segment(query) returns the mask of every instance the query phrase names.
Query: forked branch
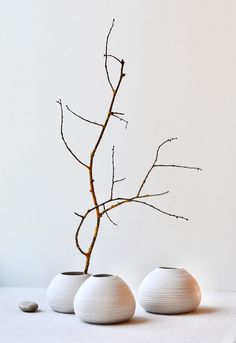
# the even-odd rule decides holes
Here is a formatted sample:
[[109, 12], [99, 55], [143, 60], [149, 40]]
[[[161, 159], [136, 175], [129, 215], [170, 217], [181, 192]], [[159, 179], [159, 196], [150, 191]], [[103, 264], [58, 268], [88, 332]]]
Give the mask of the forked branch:
[[[89, 159], [89, 164], [84, 163], [71, 149], [65, 139], [63, 130], [64, 118], [63, 105], [61, 100], [58, 101], [61, 111], [61, 137], [67, 149], [70, 153], [77, 161], [80, 164], [88, 170], [90, 192], [93, 204], [91, 208], [87, 209], [84, 214], [74, 212], [80, 219], [80, 221], [76, 231], [75, 238], [76, 246], [80, 252], [84, 255], [86, 259], [84, 271], [87, 274], [90, 263], [91, 255], [94, 248], [100, 228], [101, 220], [105, 215], [111, 223], [116, 226], [118, 225], [110, 218], [110, 211], [123, 205], [131, 203], [141, 204], [149, 207], [163, 214], [179, 219], [188, 220], [188, 218], [165, 211], [147, 201], [153, 198], [157, 198], [165, 195], [169, 193], [169, 191], [162, 192], [160, 193], [142, 194], [143, 189], [153, 169], [159, 167], [170, 167], [202, 170], [199, 168], [173, 164], [158, 164], [159, 153], [162, 147], [169, 142], [178, 139], [176, 138], [169, 138], [158, 146], [154, 160], [141, 182], [137, 192], [131, 197], [114, 197], [114, 190], [115, 184], [125, 180], [125, 178], [121, 178], [117, 179], [115, 176], [115, 147], [112, 148], [112, 162], [111, 185], [110, 194], [108, 199], [103, 201], [98, 200], [95, 184], [94, 169], [94, 163], [97, 151], [108, 127], [109, 122], [112, 117], [116, 118], [128, 125], [128, 121], [123, 118], [124, 113], [115, 111], [113, 109], [122, 81], [125, 76], [124, 69], [125, 61], [108, 52], [110, 35], [111, 35], [114, 25], [114, 20], [113, 20], [106, 38], [104, 58], [106, 59], [104, 64], [107, 80], [112, 92], [110, 103], [103, 123], [90, 120], [76, 113], [66, 106], [67, 110], [77, 117], [86, 122], [100, 127], [100, 131], [91, 151]], [[80, 244], [79, 237], [80, 231], [86, 220], [90, 214], [95, 215], [96, 222], [91, 242], [87, 250], [83, 249]], [[108, 61], [109, 57], [118, 63], [120, 67], [117, 82], [113, 82], [111, 78], [108, 66]]]

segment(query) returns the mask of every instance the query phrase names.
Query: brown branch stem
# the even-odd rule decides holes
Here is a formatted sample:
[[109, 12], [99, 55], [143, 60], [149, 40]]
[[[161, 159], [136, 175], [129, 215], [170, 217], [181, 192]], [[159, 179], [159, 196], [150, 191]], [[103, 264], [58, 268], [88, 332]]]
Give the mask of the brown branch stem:
[[98, 148], [103, 137], [107, 127], [110, 119], [112, 115], [113, 108], [117, 94], [121, 84], [122, 80], [125, 75], [123, 71], [125, 62], [121, 59], [121, 65], [119, 78], [115, 89], [113, 86], [110, 77], [107, 62], [108, 48], [109, 38], [111, 33], [114, 26], [114, 19], [107, 36], [105, 48], [105, 68], [108, 82], [112, 90], [112, 96], [110, 104], [107, 115], [97, 140], [92, 151], [90, 155], [90, 160], [88, 170], [89, 168], [89, 174], [90, 190], [96, 213], [96, 224], [92, 241], [88, 249], [86, 256], [86, 263], [84, 271], [86, 274], [88, 269], [92, 252], [96, 241], [100, 226], [101, 219], [100, 206], [99, 206], [95, 189], [93, 171], [94, 159]]

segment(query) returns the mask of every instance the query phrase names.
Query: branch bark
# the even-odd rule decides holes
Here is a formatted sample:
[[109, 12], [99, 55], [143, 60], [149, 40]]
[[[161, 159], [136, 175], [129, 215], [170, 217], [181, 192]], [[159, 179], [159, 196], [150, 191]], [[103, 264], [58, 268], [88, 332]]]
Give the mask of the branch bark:
[[107, 115], [97, 140], [92, 151], [90, 155], [89, 170], [89, 174], [90, 190], [94, 207], [96, 214], [96, 225], [94, 231], [94, 235], [91, 243], [87, 252], [86, 259], [86, 263], [85, 267], [84, 272], [87, 273], [90, 262], [91, 255], [96, 241], [100, 226], [101, 220], [100, 206], [99, 206], [97, 198], [96, 190], [95, 190], [93, 170], [95, 156], [102, 139], [107, 128], [108, 124], [113, 112], [113, 108], [117, 94], [119, 90], [122, 80], [125, 76], [124, 71], [124, 64], [125, 64], [124, 60], [119, 60], [120, 66], [121, 64], [119, 78], [116, 87], [114, 88], [113, 84], [112, 84], [107, 63], [108, 59], [108, 48], [109, 40], [112, 30], [114, 26], [114, 19], [109, 31], [106, 39], [105, 52], [105, 67], [107, 79], [110, 86], [112, 90], [112, 96], [110, 104]]

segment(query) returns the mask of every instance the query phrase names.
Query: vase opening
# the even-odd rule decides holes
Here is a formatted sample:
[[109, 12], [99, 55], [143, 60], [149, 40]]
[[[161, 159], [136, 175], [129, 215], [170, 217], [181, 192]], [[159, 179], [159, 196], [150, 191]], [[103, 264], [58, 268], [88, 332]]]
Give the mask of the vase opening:
[[100, 278], [107, 277], [111, 277], [114, 275], [110, 274], [96, 274], [92, 276], [95, 277]]
[[167, 269], [171, 270], [180, 269], [184, 269], [181, 267], [157, 267], [160, 269]]
[[71, 271], [73, 272], [63, 272], [60, 274], [65, 275], [72, 276], [75, 275], [73, 276], [79, 275], [83, 275], [86, 273], [82, 272], [75, 272]]

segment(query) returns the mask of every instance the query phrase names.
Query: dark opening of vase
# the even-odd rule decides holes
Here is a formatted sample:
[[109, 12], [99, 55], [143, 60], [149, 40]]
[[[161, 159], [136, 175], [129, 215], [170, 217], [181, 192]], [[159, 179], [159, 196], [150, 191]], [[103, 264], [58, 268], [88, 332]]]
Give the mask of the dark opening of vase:
[[65, 275], [72, 276], [75, 275], [73, 276], [79, 275], [83, 275], [86, 273], [82, 272], [77, 272], [74, 271], [70, 272], [63, 272], [60, 274]]
[[106, 277], [110, 277], [114, 275], [110, 274], [96, 274], [94, 275], [93, 276], [93, 277], [97, 277], [101, 278]]
[[157, 267], [160, 269], [168, 269], [172, 270], [177, 269], [183, 269], [180, 267]]

